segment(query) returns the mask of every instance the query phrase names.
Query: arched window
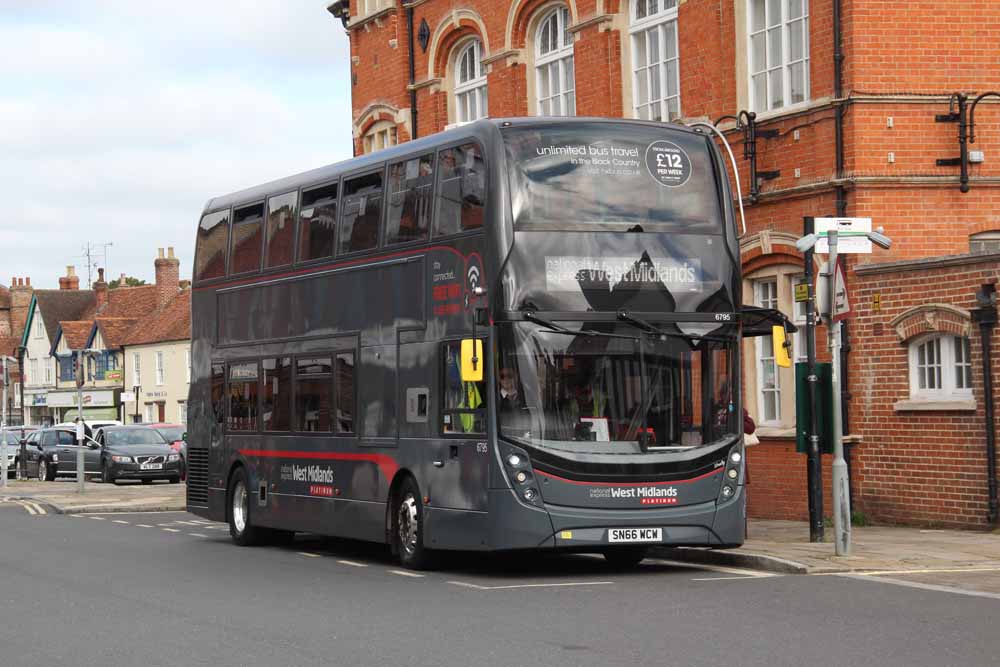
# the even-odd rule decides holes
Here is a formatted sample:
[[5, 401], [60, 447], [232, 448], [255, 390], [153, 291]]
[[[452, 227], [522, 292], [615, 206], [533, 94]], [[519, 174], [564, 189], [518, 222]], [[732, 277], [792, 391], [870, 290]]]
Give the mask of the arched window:
[[632, 0], [630, 27], [632, 49], [634, 114], [636, 118], [667, 122], [680, 116], [679, 69], [679, 59], [677, 25], [677, 0]]
[[1000, 252], [1000, 231], [989, 231], [976, 234], [970, 236], [970, 252], [975, 253], [991, 253]]
[[363, 141], [363, 152], [366, 154], [396, 145], [397, 141], [397, 127], [391, 122], [382, 120], [377, 122], [371, 126], [364, 136]]
[[537, 109], [540, 116], [575, 115], [575, 88], [573, 42], [573, 36], [567, 31], [570, 19], [568, 8], [561, 7], [551, 11], [540, 21], [535, 38], [536, 94], [538, 101]]
[[487, 87], [487, 81], [485, 68], [482, 64], [482, 44], [480, 40], [476, 39], [468, 43], [458, 54], [455, 61], [455, 122], [459, 124], [471, 122], [488, 116]]

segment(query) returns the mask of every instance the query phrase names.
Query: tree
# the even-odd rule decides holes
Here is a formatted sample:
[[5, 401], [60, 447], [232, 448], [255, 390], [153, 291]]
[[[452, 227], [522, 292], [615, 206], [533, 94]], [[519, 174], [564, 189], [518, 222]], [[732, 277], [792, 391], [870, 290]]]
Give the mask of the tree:
[[115, 279], [108, 284], [109, 289], [115, 289], [119, 287], [132, 287], [145, 285], [147, 281], [128, 276], [125, 276], [124, 281], [124, 286], [121, 282], [121, 279]]

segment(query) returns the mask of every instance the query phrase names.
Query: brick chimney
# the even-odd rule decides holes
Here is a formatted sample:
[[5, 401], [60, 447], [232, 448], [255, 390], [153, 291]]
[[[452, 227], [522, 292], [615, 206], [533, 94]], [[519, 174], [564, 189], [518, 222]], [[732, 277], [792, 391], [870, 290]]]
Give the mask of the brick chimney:
[[10, 290], [11, 304], [11, 322], [12, 332], [14, 336], [19, 337], [22, 335], [27, 318], [29, 308], [33, 293], [33, 289], [30, 283], [30, 278], [25, 277], [13, 280]]
[[98, 268], [98, 279], [93, 283], [92, 288], [95, 294], [97, 308], [99, 312], [108, 303], [108, 284], [104, 281], [104, 268]]
[[66, 276], [59, 278], [59, 288], [62, 290], [79, 290], [79, 278], [75, 273], [75, 267], [71, 265], [66, 267]]
[[162, 248], [158, 249], [158, 256], [154, 263], [155, 271], [155, 279], [158, 305], [161, 309], [177, 294], [180, 288], [179, 281], [179, 270], [180, 262], [174, 255], [174, 247], [168, 247], [166, 258]]

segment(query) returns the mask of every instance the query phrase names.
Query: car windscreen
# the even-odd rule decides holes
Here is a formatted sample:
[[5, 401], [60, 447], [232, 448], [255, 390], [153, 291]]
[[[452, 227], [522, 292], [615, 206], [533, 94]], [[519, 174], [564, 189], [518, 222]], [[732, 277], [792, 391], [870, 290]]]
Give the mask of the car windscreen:
[[724, 220], [720, 206], [719, 185], [708, 139], [697, 134], [672, 128], [629, 123], [610, 123], [597, 121], [516, 126], [502, 130], [509, 166], [512, 210], [515, 225], [522, 229], [581, 230], [620, 229], [693, 233], [721, 233]]
[[8, 445], [19, 445], [20, 440], [15, 432], [11, 431], [7, 431], [5, 439]]
[[165, 444], [165, 440], [156, 430], [150, 429], [124, 429], [122, 430], [107, 431], [105, 435], [105, 444], [112, 446], [119, 446], [142, 445]]

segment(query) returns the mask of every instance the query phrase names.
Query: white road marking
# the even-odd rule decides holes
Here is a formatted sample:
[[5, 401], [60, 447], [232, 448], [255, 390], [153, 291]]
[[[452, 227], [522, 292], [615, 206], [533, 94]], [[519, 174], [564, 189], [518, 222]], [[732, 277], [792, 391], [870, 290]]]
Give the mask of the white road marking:
[[161, 530], [165, 531], [166, 532], [179, 533], [180, 531], [181, 530], [170, 528], [162, 528]]
[[661, 563], [670, 565], [735, 575], [739, 575], [750, 578], [764, 578], [768, 577], [779, 576], [778, 574], [769, 572], [762, 572], [744, 569], [706, 564], [696, 563], [692, 563], [662, 559], [647, 559], [643, 562]]
[[144, 524], [136, 524], [136, 526], [141, 527], [147, 528], [151, 528], [153, 527], [152, 525]]
[[447, 581], [446, 583], [458, 586], [480, 590], [503, 590], [529, 588], [571, 587], [586, 586], [611, 585], [616, 582], [610, 581], [578, 582], [542, 583], [534, 584], [524, 584], [493, 586], [486, 586], [460, 581]]
[[121, 520], [113, 520], [112, 522], [117, 524], [128, 525], [129, 525], [129, 522]]
[[889, 577], [883, 577], [866, 575], [862, 575], [854, 573], [841, 573], [837, 576], [867, 581], [873, 581], [887, 584], [913, 588], [975, 597], [979, 597], [1000, 600], [1000, 594], [988, 592], [962, 589], [950, 586], [908, 581]]
[[336, 561], [339, 563], [350, 566], [362, 568], [368, 567], [368, 565], [363, 563], [354, 562], [349, 560], [340, 559]]
[[208, 536], [204, 534], [198, 533], [189, 533], [190, 536], [193, 536], [201, 538], [208, 538]]
[[400, 570], [392, 569], [387, 572], [397, 575], [414, 578], [422, 578], [426, 575]]
[[28, 512], [32, 516], [36, 515], [37, 513], [32, 506], [28, 503], [24, 501], [16, 501], [16, 503]]
[[1000, 572], [1000, 567], [992, 567], [947, 568], [934, 568], [903, 570], [863, 571], [846, 573], [863, 577], [880, 577], [884, 575], [906, 575], [925, 574], [948, 573], [979, 572]]
[[315, 558], [319, 558], [322, 556], [319, 554], [307, 552], [298, 552], [298, 554], [306, 557]]
[[87, 518], [91, 519], [92, 520], [107, 520], [103, 517], [97, 516], [88, 516]]

